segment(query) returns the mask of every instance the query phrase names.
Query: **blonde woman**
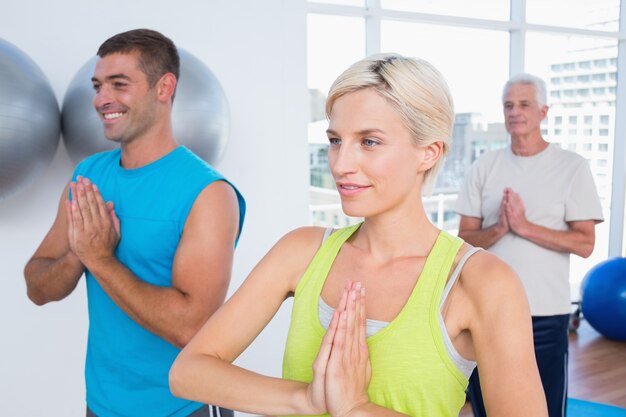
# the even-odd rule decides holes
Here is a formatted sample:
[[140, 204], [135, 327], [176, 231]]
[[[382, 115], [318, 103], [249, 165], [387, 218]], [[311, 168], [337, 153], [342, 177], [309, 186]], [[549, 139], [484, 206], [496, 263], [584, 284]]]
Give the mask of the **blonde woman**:
[[[477, 362], [480, 367], [485, 399], [490, 416], [547, 416], [546, 407], [532, 347], [531, 321], [523, 289], [511, 269], [488, 252], [481, 251], [436, 228], [427, 218], [421, 198], [422, 191], [433, 179], [449, 146], [454, 116], [451, 96], [441, 74], [427, 62], [391, 54], [369, 57], [352, 65], [333, 83], [327, 100], [329, 163], [346, 215], [365, 218], [361, 224], [334, 231], [315, 227], [297, 229], [284, 236], [259, 263], [229, 301], [218, 310], [180, 354], [170, 371], [170, 386], [175, 395], [250, 413], [276, 415], [382, 416], [457, 416], [465, 400], [466, 382]], [[292, 318], [284, 358], [282, 379], [263, 376], [232, 364], [273, 317], [283, 301], [294, 294]]]

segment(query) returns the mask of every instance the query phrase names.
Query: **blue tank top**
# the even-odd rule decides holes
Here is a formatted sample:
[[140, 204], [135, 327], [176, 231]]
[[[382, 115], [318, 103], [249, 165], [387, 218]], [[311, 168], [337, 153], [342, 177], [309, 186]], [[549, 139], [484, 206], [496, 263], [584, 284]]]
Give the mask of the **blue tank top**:
[[[121, 150], [117, 150], [96, 154], [81, 162], [75, 170], [74, 179], [79, 175], [87, 177], [98, 186], [105, 201], [113, 201], [121, 224], [121, 239], [115, 253], [117, 259], [142, 280], [158, 286], [171, 286], [173, 260], [188, 215], [198, 195], [209, 183], [226, 178], [186, 148], [181, 146], [153, 163], [136, 169], [126, 170], [120, 166]], [[89, 317], [89, 330], [85, 374], [88, 406], [98, 417], [134, 417], [187, 416], [203, 405], [174, 397], [169, 390], [168, 375], [171, 365], [179, 352], [178, 348], [140, 326], [113, 302], [89, 271], [86, 271]], [[234, 186], [239, 202], [239, 231], [242, 229], [246, 202]]]

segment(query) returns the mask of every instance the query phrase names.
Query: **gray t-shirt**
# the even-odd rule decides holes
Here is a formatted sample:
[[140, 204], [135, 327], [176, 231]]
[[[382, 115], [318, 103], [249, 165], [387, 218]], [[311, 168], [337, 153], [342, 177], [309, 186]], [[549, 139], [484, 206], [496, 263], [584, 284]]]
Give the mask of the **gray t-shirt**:
[[[588, 162], [579, 155], [552, 144], [543, 151], [530, 157], [515, 156], [509, 148], [488, 152], [475, 162], [459, 194], [455, 209], [458, 214], [482, 219], [484, 229], [497, 223], [504, 188], [509, 187], [520, 195], [524, 203], [527, 218], [530, 222], [555, 230], [567, 230], [569, 221], [603, 220], [601, 205]], [[521, 279], [529, 299], [531, 314], [536, 317], [570, 313], [569, 254], [544, 248], [512, 233], [508, 233], [488, 249], [509, 264]]]

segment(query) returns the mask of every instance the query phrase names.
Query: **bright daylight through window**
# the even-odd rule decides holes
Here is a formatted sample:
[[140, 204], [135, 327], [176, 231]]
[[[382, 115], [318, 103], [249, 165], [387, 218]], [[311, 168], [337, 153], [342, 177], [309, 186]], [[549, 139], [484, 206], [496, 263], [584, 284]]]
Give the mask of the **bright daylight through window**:
[[520, 72], [534, 73], [546, 81], [550, 110], [542, 125], [544, 139], [580, 154], [588, 160], [602, 201], [605, 222], [598, 226], [594, 256], [588, 259], [572, 258], [572, 286], [578, 286], [583, 271], [608, 256], [614, 162], [615, 132], [619, 113], [616, 107], [619, 41], [625, 42], [623, 32], [619, 32], [620, 0], [527, 0], [523, 1], [483, 0], [477, 2], [421, 0], [389, 0], [337, 1], [309, 2], [308, 33], [308, 78], [311, 108], [309, 135], [311, 177], [311, 223], [319, 225], [340, 227], [360, 220], [343, 216], [339, 198], [327, 165], [327, 122], [324, 115], [324, 99], [333, 79], [350, 64], [370, 53], [391, 52], [423, 58], [435, 65], [446, 77], [454, 98], [456, 115], [451, 150], [431, 196], [423, 197], [429, 216], [437, 226], [456, 234], [459, 220], [453, 209], [458, 190], [470, 165], [485, 151], [507, 146], [509, 138], [504, 127], [501, 102], [502, 87], [510, 76]]

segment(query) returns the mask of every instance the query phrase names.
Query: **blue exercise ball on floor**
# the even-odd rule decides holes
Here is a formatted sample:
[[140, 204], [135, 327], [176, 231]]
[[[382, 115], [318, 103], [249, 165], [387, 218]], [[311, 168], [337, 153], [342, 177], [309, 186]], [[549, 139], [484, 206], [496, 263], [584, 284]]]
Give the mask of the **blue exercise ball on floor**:
[[42, 71], [32, 59], [14, 45], [0, 38], [0, 200], [6, 198], [28, 185], [40, 176], [53, 159], [60, 139], [60, 113], [56, 97], [49, 82]]
[[615, 340], [626, 341], [626, 258], [613, 258], [602, 262], [591, 269], [584, 278], [581, 286], [582, 300], [582, 311], [585, 318], [593, 328], [606, 337]]
[[[172, 111], [172, 125], [174, 136], [180, 144], [184, 145], [209, 163], [216, 164], [221, 158], [225, 150], [230, 130], [230, 111], [224, 90], [215, 75], [204, 63], [187, 51], [179, 48], [180, 62], [180, 76]], [[91, 80], [98, 57], [93, 57], [80, 68], [72, 80], [65, 94], [62, 107], [62, 128], [64, 144], [72, 160], [78, 162], [95, 153], [117, 148], [117, 143], [107, 140], [104, 134], [102, 124], [92, 104], [94, 93]]]

